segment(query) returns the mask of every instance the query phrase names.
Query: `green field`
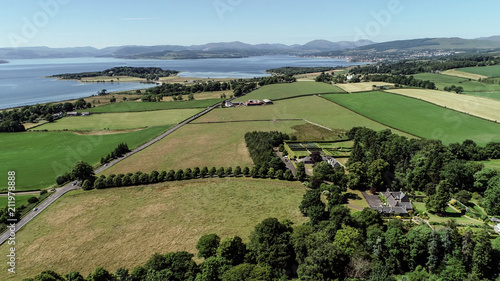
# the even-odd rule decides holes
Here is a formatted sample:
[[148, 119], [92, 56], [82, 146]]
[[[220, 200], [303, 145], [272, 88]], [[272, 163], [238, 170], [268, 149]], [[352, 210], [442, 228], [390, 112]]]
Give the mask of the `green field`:
[[126, 112], [149, 111], [172, 109], [206, 108], [224, 100], [220, 99], [207, 99], [205, 100], [182, 101], [168, 102], [139, 102], [141, 101], [120, 102], [92, 108], [85, 110], [81, 110], [78, 112], [86, 111], [94, 113], [109, 113]]
[[65, 117], [56, 121], [53, 123], [47, 123], [39, 127], [36, 127], [35, 130], [105, 130], [103, 129], [115, 130], [132, 129], [159, 126], [163, 126], [171, 124], [176, 124], [196, 114], [202, 110], [200, 109], [179, 109], [175, 110], [165, 110], [157, 111], [135, 112], [115, 113], [99, 114], [95, 114], [88, 116]]
[[495, 66], [477, 67], [471, 67], [456, 69], [463, 72], [465, 72], [474, 74], [483, 75], [489, 77], [500, 77], [500, 65], [493, 65]]
[[[23, 257], [16, 265], [16, 275], [2, 273], [2, 280], [20, 280], [34, 276], [44, 270], [54, 270], [61, 274], [78, 271], [85, 277], [98, 266], [102, 266], [111, 272], [115, 272], [118, 267], [125, 267], [131, 270], [136, 266], [142, 265], [155, 253], [165, 253], [177, 251], [186, 251], [196, 254], [195, 244], [202, 235], [216, 232], [222, 239], [238, 235], [246, 242], [250, 233], [256, 224], [269, 217], [275, 217], [281, 220], [288, 219], [299, 225], [309, 220], [301, 214], [298, 208], [306, 189], [301, 183], [272, 180], [261, 180], [242, 178], [226, 178], [224, 179], [208, 179], [166, 183], [153, 186], [72, 192], [63, 197], [38, 216], [16, 234], [16, 256]], [[3, 244], [0, 248], [0, 253], [7, 253], [8, 244]], [[7, 263], [3, 262], [0, 266], [0, 271], [7, 272]]]
[[[16, 193], [15, 197], [15, 201], [16, 207], [23, 205], [28, 204], [28, 199], [32, 197], [37, 197], [38, 195], [39, 194], [27, 195], [17, 195]], [[0, 208], [3, 208], [8, 205], [8, 197], [6, 196], [0, 196]]]
[[315, 82], [297, 82], [293, 83], [279, 84], [268, 85], [264, 86], [259, 89], [252, 92], [244, 96], [238, 98], [234, 101], [246, 101], [252, 99], [257, 99], [261, 100], [265, 99], [276, 100], [293, 97], [300, 96], [315, 94], [326, 93], [344, 93], [345, 91], [336, 86], [330, 84]]
[[0, 133], [2, 161], [0, 163], [0, 182], [7, 182], [7, 171], [16, 171], [16, 189], [20, 191], [33, 190], [47, 187], [55, 184], [55, 177], [70, 170], [77, 161], [83, 160], [93, 165], [98, 163], [101, 157], [105, 156], [113, 151], [119, 143], [126, 142], [130, 148], [134, 148], [167, 130], [170, 126], [163, 126], [127, 133], [103, 135], [79, 135], [68, 132], [13, 133]]
[[500, 124], [498, 124], [465, 114], [440, 107], [432, 104], [415, 99], [383, 92], [370, 92], [368, 93], [361, 93], [341, 95], [323, 95], [323, 97], [388, 126], [425, 138], [432, 139], [440, 139], [443, 143], [448, 144], [454, 142], [461, 142], [467, 139], [471, 139], [482, 145], [492, 141], [500, 141]]
[[[388, 129], [387, 127], [372, 121], [342, 107], [318, 97], [303, 97], [275, 102], [274, 106], [226, 108], [218, 108], [183, 127], [152, 146], [130, 157], [107, 170], [105, 174], [114, 174], [140, 171], [147, 172], [155, 170], [181, 169], [208, 166], [224, 167], [247, 166], [252, 164], [244, 139], [245, 133], [253, 131], [278, 131], [286, 133], [295, 133], [294, 127], [298, 129], [307, 124], [301, 119], [304, 118], [328, 127], [337, 129], [348, 130], [355, 126], [363, 126], [378, 130]], [[275, 119], [296, 119], [296, 121], [280, 121]], [[261, 121], [246, 121], [248, 120], [263, 120]]]
[[155, 144], [111, 167], [104, 172], [107, 174], [116, 174], [140, 171], [147, 172], [174, 169], [174, 170], [206, 166], [225, 167], [247, 166], [251, 167], [253, 163], [249, 155], [244, 139], [245, 133], [252, 131], [277, 131], [288, 133], [293, 131], [291, 127], [305, 123], [301, 121], [273, 122], [269, 121], [258, 121], [254, 122], [234, 123], [188, 124]]
[[492, 159], [494, 160], [483, 161], [479, 162], [482, 163], [487, 168], [495, 169], [500, 171], [500, 159]]
[[469, 79], [439, 74], [423, 73], [414, 75], [415, 78], [422, 80], [429, 80], [435, 83], [437, 88], [441, 90], [452, 85], [459, 86], [463, 87], [466, 94], [474, 95], [496, 99], [500, 99], [500, 85], [492, 84], [487, 84], [473, 80], [469, 81]]
[[[326, 127], [332, 129], [350, 130], [354, 126], [362, 126], [378, 130], [388, 129], [387, 127], [380, 124], [335, 104], [327, 102], [320, 97], [310, 96], [277, 101], [272, 106], [258, 106], [216, 109], [196, 120], [195, 123], [208, 122], [220, 122], [250, 120], [264, 120], [287, 119], [304, 119]], [[241, 126], [236, 123], [234, 126]]]

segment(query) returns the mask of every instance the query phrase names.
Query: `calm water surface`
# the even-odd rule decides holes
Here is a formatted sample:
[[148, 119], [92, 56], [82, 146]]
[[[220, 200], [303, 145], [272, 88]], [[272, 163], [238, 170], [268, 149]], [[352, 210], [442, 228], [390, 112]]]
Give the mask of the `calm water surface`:
[[237, 59], [170, 60], [131, 60], [108, 58], [85, 58], [12, 60], [7, 64], [0, 64], [0, 109], [40, 103], [60, 101], [90, 96], [103, 89], [111, 92], [128, 90], [143, 89], [151, 86], [151, 84], [133, 83], [80, 83], [76, 81], [62, 81], [45, 77], [58, 74], [94, 71], [99, 71], [118, 66], [149, 67], [158, 67], [180, 71], [179, 76], [184, 77], [207, 78], [249, 78], [261, 76], [266, 76], [265, 70], [275, 68], [287, 66], [306, 67], [331, 66], [347, 66], [359, 64], [346, 62], [345, 60], [320, 58], [305, 58], [289, 56], [262, 56]]

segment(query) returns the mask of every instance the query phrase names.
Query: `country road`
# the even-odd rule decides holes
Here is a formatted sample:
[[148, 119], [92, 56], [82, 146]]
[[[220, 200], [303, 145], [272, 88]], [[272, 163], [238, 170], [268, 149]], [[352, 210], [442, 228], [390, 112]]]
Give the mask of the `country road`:
[[[172, 128], [163, 133], [159, 136], [133, 150], [122, 157], [114, 160], [109, 163], [105, 166], [101, 166], [94, 171], [96, 175], [97, 174], [103, 171], [125, 159], [132, 155], [141, 151], [157, 142], [175, 131], [185, 125], [202, 116], [206, 114], [220, 105], [222, 103], [218, 103], [197, 114], [192, 116], [178, 124]], [[32, 211], [16, 223], [15, 232], [17, 232], [30, 221], [35, 217], [58, 199], [63, 195], [69, 191], [74, 190], [80, 188], [77, 185], [73, 186], [71, 182], [63, 187], [58, 189], [49, 197], [39, 205], [37, 207], [37, 211]], [[11, 235], [10, 229], [0, 235], [0, 245], [2, 245]], [[235, 99], [233, 98], [228, 100]]]

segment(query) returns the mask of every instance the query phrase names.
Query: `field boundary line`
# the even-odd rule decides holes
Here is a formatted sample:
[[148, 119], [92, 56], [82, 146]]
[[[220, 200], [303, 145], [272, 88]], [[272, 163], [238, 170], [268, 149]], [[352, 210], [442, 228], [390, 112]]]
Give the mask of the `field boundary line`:
[[226, 123], [230, 123], [249, 122], [270, 122], [277, 121], [281, 122], [292, 121], [307, 121], [303, 119], [256, 119], [254, 120], [244, 120], [224, 121], [214, 121], [198, 122], [194, 122], [190, 123], [191, 125], [198, 124], [211, 124]]
[[428, 101], [414, 97], [408, 96], [401, 94], [384, 91], [380, 91], [382, 92], [398, 96], [402, 97], [409, 98], [419, 101], [423, 102], [449, 110], [453, 111], [470, 116], [476, 118], [486, 121], [496, 124], [500, 124], [498, 122], [498, 120], [494, 120], [482, 117], [475, 115], [462, 111], [448, 107], [444, 106]]

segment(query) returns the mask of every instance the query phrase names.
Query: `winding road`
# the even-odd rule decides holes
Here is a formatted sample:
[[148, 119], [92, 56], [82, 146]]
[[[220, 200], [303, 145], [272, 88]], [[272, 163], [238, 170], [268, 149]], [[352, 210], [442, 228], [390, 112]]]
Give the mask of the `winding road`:
[[[72, 190], [78, 189], [80, 187], [77, 185], [73, 185], [73, 183], [69, 183], [63, 187], [58, 189], [49, 197], [44, 201], [37, 206], [37, 211], [32, 211], [26, 215], [17, 222], [15, 226], [15, 232], [13, 233], [9, 230], [8, 230], [0, 235], [0, 246], [10, 237], [15, 235], [14, 233], [18, 231], [35, 217], [62, 196], [66, 193]], [[134, 154], [139, 152], [152, 145], [180, 128], [185, 125], [202, 116], [206, 114], [220, 105], [222, 103], [218, 103], [210, 107], [197, 114], [192, 116], [185, 120], [181, 122], [172, 128], [163, 133], [157, 137], [133, 150], [122, 157], [114, 160], [104, 166], [100, 167], [95, 170], [95, 174], [102, 172], [112, 166], [129, 157]], [[233, 98], [228, 100], [233, 100]]]

